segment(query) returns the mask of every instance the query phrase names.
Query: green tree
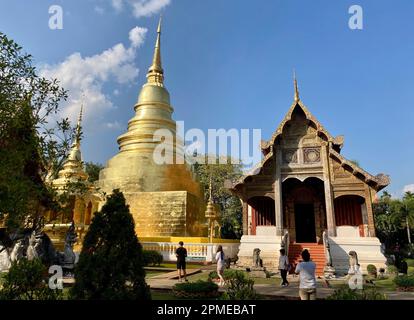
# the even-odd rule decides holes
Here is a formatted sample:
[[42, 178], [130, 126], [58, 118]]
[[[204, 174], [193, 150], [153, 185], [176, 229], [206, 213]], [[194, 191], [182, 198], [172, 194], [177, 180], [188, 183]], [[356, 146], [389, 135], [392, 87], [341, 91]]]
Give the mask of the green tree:
[[411, 235], [411, 228], [414, 224], [414, 194], [411, 192], [406, 192], [403, 197], [402, 200], [394, 203], [394, 216], [399, 222], [402, 227], [406, 229], [408, 243], [411, 245], [412, 244]]
[[100, 171], [105, 167], [102, 164], [98, 163], [90, 162], [86, 162], [85, 165], [85, 170], [88, 175], [88, 178], [89, 182], [94, 182], [98, 180], [99, 180], [99, 175]]
[[62, 294], [59, 289], [53, 290], [48, 287], [48, 283], [44, 276], [46, 269], [40, 260], [37, 259], [30, 261], [24, 258], [16, 262], [13, 263], [9, 271], [4, 277], [2, 288], [0, 291], [0, 300], [53, 300], [62, 299]]
[[221, 213], [221, 221], [222, 225], [221, 236], [224, 238], [240, 238], [242, 230], [242, 207], [239, 198], [231, 194], [225, 185], [226, 180], [234, 181], [238, 179], [242, 176], [242, 164], [232, 164], [231, 157], [226, 157], [223, 162], [225, 164], [220, 164], [217, 160], [217, 164], [208, 164], [205, 160], [207, 156], [201, 156], [199, 162], [194, 163], [194, 169], [201, 184], [205, 191], [205, 199], [208, 199], [210, 178], [212, 183], [212, 194], [214, 202], [219, 205]]
[[381, 241], [385, 245], [388, 250], [392, 249], [395, 243], [400, 240], [400, 227], [399, 218], [396, 214], [396, 209], [401, 200], [397, 199], [392, 199], [391, 195], [385, 190], [377, 202], [373, 204], [374, 218], [377, 235]]
[[75, 269], [75, 284], [71, 292], [73, 299], [104, 300], [121, 300], [130, 299], [135, 300], [150, 299], [149, 288], [146, 284], [142, 248], [135, 233], [134, 221], [122, 193], [118, 190], [114, 190], [101, 210], [94, 217], [84, 240], [78, 264]]
[[390, 237], [398, 229], [395, 224], [395, 220], [392, 214], [391, 210], [390, 205], [392, 201], [391, 196], [387, 191], [384, 191], [379, 200], [373, 206], [375, 223], [376, 231], [379, 233], [384, 235], [384, 238]]
[[4, 34], [0, 32], [0, 179], [0, 219], [7, 215], [6, 225], [12, 229], [20, 227], [27, 217], [31, 216], [33, 222], [41, 221], [42, 209], [54, 206], [53, 193], [44, 182], [48, 171], [53, 167], [58, 171], [58, 167], [66, 156], [70, 146], [69, 142], [74, 132], [67, 119], [59, 120], [52, 124], [50, 119], [57, 115], [59, 102], [67, 98], [66, 91], [59, 87], [57, 80], [49, 80], [39, 77], [32, 62], [32, 56], [23, 52], [22, 48]]

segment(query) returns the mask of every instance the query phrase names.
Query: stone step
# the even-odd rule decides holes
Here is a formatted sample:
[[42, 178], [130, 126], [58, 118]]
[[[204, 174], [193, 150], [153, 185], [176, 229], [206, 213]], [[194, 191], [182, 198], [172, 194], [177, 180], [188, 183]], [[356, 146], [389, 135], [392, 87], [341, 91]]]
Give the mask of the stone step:
[[302, 252], [305, 248], [309, 250], [311, 256], [311, 260], [316, 264], [316, 268], [315, 272], [318, 277], [323, 274], [324, 267], [325, 263], [325, 255], [324, 248], [322, 244], [308, 243], [302, 243], [298, 244], [289, 244], [289, 252], [288, 254], [289, 262], [295, 265], [302, 260], [301, 255]]

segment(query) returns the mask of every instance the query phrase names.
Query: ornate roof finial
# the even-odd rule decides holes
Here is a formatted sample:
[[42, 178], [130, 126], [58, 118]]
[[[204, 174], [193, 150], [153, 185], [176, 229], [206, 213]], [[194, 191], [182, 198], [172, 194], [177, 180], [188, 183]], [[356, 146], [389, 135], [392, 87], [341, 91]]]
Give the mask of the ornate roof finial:
[[160, 17], [157, 30], [157, 37], [155, 47], [152, 64], [149, 69], [147, 75], [147, 83], [155, 84], [159, 86], [163, 87], [164, 75], [163, 68], [162, 70], [161, 53], [161, 32], [162, 16], [160, 16]]
[[300, 100], [298, 86], [296, 76], [295, 70], [293, 70], [294, 84], [294, 101], [297, 102]]
[[212, 178], [210, 174], [209, 189], [209, 202], [212, 202]]
[[76, 130], [75, 143], [78, 145], [80, 145], [81, 136], [82, 132], [82, 123], [81, 125], [83, 113], [84, 97], [84, 93], [82, 93], [81, 104], [80, 113], [79, 113], [77, 125]]

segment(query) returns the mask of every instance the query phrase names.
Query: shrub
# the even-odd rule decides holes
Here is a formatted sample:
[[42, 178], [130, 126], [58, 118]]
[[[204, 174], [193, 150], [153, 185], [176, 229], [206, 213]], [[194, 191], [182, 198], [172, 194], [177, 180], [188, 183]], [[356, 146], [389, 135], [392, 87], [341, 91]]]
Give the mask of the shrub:
[[[225, 280], [232, 278], [234, 278], [237, 272], [241, 272], [241, 271], [230, 269], [225, 269], [224, 272], [223, 276]], [[219, 277], [217, 271], [211, 271], [208, 276], [208, 280], [211, 281], [214, 279], [218, 279]]]
[[412, 274], [411, 276], [405, 275], [401, 275], [403, 276], [398, 276], [394, 278], [394, 282], [401, 291], [413, 291], [414, 289], [414, 277]]
[[107, 200], [101, 211], [96, 213], [85, 237], [78, 263], [75, 269], [75, 284], [70, 292], [73, 299], [100, 300], [143, 300], [150, 299], [150, 292], [145, 280], [145, 273], [143, 260], [142, 247], [135, 233], [134, 221], [122, 193], [118, 190], [114, 190]]
[[217, 297], [219, 294], [218, 289], [218, 285], [210, 281], [199, 280], [196, 282], [189, 282], [179, 283], [173, 286], [173, 291], [174, 295], [178, 297], [191, 298], [196, 298]]
[[385, 294], [380, 293], [376, 288], [370, 289], [356, 290], [358, 289], [352, 289], [348, 287], [342, 287], [342, 288], [335, 290], [335, 292], [331, 295], [327, 297], [327, 300], [385, 300], [387, 299]]
[[370, 264], [368, 265], [367, 266], [367, 270], [368, 274], [372, 275], [376, 275], [377, 273], [377, 269], [375, 265]]
[[163, 258], [162, 254], [157, 251], [151, 250], [143, 250], [143, 257], [144, 265], [147, 266], [161, 266], [159, 265], [163, 262]]
[[397, 275], [398, 273], [398, 268], [396, 266], [392, 265], [391, 265], [387, 267], [387, 273], [391, 275]]
[[30, 261], [24, 258], [17, 262], [13, 262], [8, 273], [4, 275], [0, 297], [1, 300], [58, 300], [62, 299], [62, 294], [60, 289], [53, 290], [48, 287], [48, 283], [44, 277], [46, 273], [46, 268], [39, 259], [37, 259]]
[[227, 284], [226, 291], [223, 296], [223, 299], [228, 300], [253, 300], [258, 298], [257, 294], [253, 287], [254, 285], [254, 280], [250, 279], [243, 271], [233, 270], [232, 269], [232, 273], [228, 275], [225, 279]]

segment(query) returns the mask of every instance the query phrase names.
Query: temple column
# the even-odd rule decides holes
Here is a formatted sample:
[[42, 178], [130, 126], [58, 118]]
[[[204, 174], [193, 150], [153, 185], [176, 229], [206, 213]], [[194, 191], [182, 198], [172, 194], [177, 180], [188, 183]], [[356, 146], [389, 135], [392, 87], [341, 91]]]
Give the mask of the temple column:
[[367, 201], [365, 198], [365, 201], [362, 205], [361, 203], [362, 224], [363, 222], [363, 233], [364, 237], [367, 237], [369, 235], [368, 224], [368, 218], [367, 205]]
[[365, 198], [367, 214], [368, 226], [368, 232], [369, 232], [367, 236], [370, 237], [374, 237], [376, 236], [375, 229], [375, 225], [373, 213], [372, 202], [371, 192], [368, 186], [366, 186], [365, 193]]
[[334, 208], [333, 193], [332, 188], [330, 171], [329, 152], [329, 145], [325, 143], [321, 147], [321, 156], [323, 167], [323, 174], [325, 197], [326, 215], [328, 236], [336, 237], [336, 228]]
[[73, 220], [76, 225], [81, 224], [83, 224], [84, 214], [85, 207], [84, 202], [82, 199], [78, 198], [76, 198], [74, 206], [73, 216]]
[[248, 206], [247, 201], [242, 200], [242, 217], [243, 231], [243, 235], [248, 235], [249, 222], [248, 221]]
[[275, 179], [274, 186], [275, 208], [275, 216], [276, 236], [283, 236], [283, 217], [282, 194], [282, 181], [281, 172], [282, 156], [281, 149], [278, 147], [275, 156]]

